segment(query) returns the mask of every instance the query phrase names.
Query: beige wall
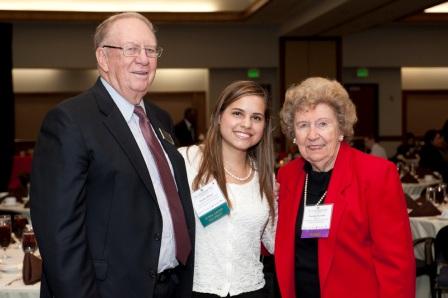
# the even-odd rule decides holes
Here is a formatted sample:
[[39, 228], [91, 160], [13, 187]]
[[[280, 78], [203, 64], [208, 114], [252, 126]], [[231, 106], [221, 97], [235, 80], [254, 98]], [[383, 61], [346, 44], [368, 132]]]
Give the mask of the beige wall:
[[[278, 112], [278, 102], [283, 95], [279, 94], [278, 79], [279, 50], [278, 29], [274, 26], [256, 26], [244, 24], [240, 26], [223, 24], [191, 25], [158, 25], [159, 42], [166, 49], [159, 64], [160, 68], [202, 68], [210, 70], [209, 81], [205, 85], [209, 95], [208, 111], [212, 107], [219, 93], [225, 85], [234, 80], [246, 78], [246, 68], [259, 67], [262, 71], [261, 82], [271, 84], [275, 102], [274, 109]], [[448, 27], [387, 25], [343, 37], [342, 42], [343, 68], [343, 81], [347, 83], [366, 82], [379, 84], [380, 110], [380, 134], [386, 136], [395, 136], [401, 134], [401, 66], [448, 66]], [[35, 23], [16, 23], [14, 27], [13, 47], [15, 68], [53, 68], [76, 71], [96, 68], [91, 41], [95, 24], [57, 24]], [[87, 79], [77, 74], [64, 81], [69, 85], [42, 82], [40, 77], [31, 77], [31, 86], [42, 91], [49, 89], [60, 91], [61, 86], [70, 89], [84, 89]], [[158, 91], [162, 92], [172, 88], [188, 89], [192, 83], [181, 85], [177, 79], [168, 80]], [[357, 78], [354, 72], [357, 67], [368, 67], [371, 75], [366, 79]], [[413, 89], [422, 81], [418, 79], [404, 88]], [[22, 82], [14, 81], [15, 89], [20, 90]]]
[[402, 83], [402, 90], [444, 90], [448, 89], [448, 67], [434, 67], [426, 68], [410, 67], [406, 67], [401, 69]]
[[356, 77], [356, 68], [343, 68], [343, 83], [375, 83], [379, 85], [379, 136], [397, 136], [401, 135], [401, 88], [401, 77], [400, 68], [369, 68], [369, 78], [360, 78]]
[[39, 131], [44, 117], [49, 110], [62, 101], [76, 94], [76, 93], [20, 93], [15, 95], [15, 138], [23, 140], [36, 140]]
[[346, 67], [357, 67], [361, 66], [368, 67], [403, 67], [417, 66], [421, 67], [440, 66], [448, 66], [448, 30], [448, 26], [436, 25], [438, 26], [426, 25], [415, 26], [407, 25], [389, 25], [376, 28], [343, 37], [343, 65]]
[[407, 130], [412, 132], [418, 136], [422, 136], [430, 129], [440, 129], [448, 118], [448, 92], [444, 94], [433, 94], [429, 93], [417, 94], [407, 94]]
[[[93, 85], [98, 77], [98, 72], [94, 69], [25, 69], [17, 68], [13, 70], [14, 92], [27, 93], [52, 92], [60, 92], [83, 91]], [[157, 92], [202, 91], [208, 91], [208, 69], [158, 69], [154, 82], [150, 85], [149, 92]]]
[[[93, 69], [86, 70], [76, 69], [13, 69], [13, 76], [15, 92], [15, 135], [17, 139], [35, 139], [44, 116], [48, 111], [62, 100], [67, 98], [91, 87], [97, 79], [97, 71]], [[208, 117], [207, 108], [208, 80], [208, 70], [204, 69], [159, 69], [154, 82], [150, 87], [149, 94], [158, 92], [171, 96], [168, 104], [180, 103], [178, 106], [179, 111], [170, 109], [174, 120], [177, 121], [185, 108], [190, 102], [181, 97], [177, 102], [172, 98], [184, 94], [190, 95], [191, 92], [203, 94], [204, 99], [200, 106], [204, 112], [201, 119]], [[201, 121], [201, 128], [203, 128], [205, 121]]]
[[[420, 25], [405, 25], [393, 24], [374, 28], [363, 32], [350, 35], [343, 37], [343, 79], [344, 83], [366, 82], [379, 84], [380, 126], [380, 135], [385, 136], [401, 135], [402, 117], [401, 107], [402, 103], [401, 90], [421, 90], [448, 89], [447, 71], [434, 69], [432, 71], [417, 69], [403, 72], [403, 79], [401, 75], [401, 67], [448, 67], [448, 38], [448, 26]], [[370, 75], [367, 79], [356, 78], [355, 72], [357, 67], [368, 67]], [[390, 155], [394, 153], [398, 142], [382, 142]], [[424, 117], [430, 118], [432, 113], [430, 109]]]
[[[179, 68], [203, 68], [278, 67], [278, 31], [276, 27], [260, 26], [251, 26], [243, 24], [241, 26], [231, 25], [158, 25], [158, 33], [159, 42], [166, 50], [160, 62], [160, 67]], [[448, 40], [447, 36], [448, 26], [409, 26], [389, 25], [342, 37], [343, 67], [364, 67], [439, 66], [448, 66]], [[23, 68], [33, 67], [46, 68], [95, 68], [91, 38], [96, 24], [76, 24], [16, 23], [13, 29], [14, 67]]]
[[166, 56], [160, 62], [160, 67], [190, 67], [225, 68], [277, 67], [278, 62], [278, 40], [277, 31], [275, 28], [264, 26], [251, 26], [243, 23], [241, 26], [229, 25], [212, 25], [211, 24], [202, 26], [196, 25], [183, 25], [177, 26], [169, 25], [159, 26], [159, 42], [166, 50]]
[[[278, 42], [275, 28], [263, 26], [207, 25], [161, 25], [157, 27], [159, 43], [164, 49], [164, 53], [159, 62], [159, 68], [219, 68], [262, 67], [276, 67], [278, 62]], [[95, 28], [95, 24], [44, 24], [19, 23], [14, 25], [13, 33], [14, 67], [19, 68], [95, 68], [92, 38]]]
[[95, 25], [75, 24], [68, 23], [64, 24], [50, 23], [18, 23], [13, 25], [13, 64], [15, 68], [57, 68], [92, 69], [96, 67], [92, 41]]
[[[400, 136], [402, 131], [402, 122], [401, 117], [402, 111], [401, 107], [402, 103], [401, 92], [401, 81], [400, 68], [369, 68], [369, 78], [360, 78], [356, 77], [356, 68], [344, 68], [342, 73], [343, 83], [373, 83], [378, 84], [379, 88], [378, 92], [379, 102], [379, 134], [381, 137], [388, 136]], [[396, 151], [396, 147], [399, 145], [400, 141], [381, 141], [380, 144], [385, 148], [388, 155], [390, 157], [394, 155]]]

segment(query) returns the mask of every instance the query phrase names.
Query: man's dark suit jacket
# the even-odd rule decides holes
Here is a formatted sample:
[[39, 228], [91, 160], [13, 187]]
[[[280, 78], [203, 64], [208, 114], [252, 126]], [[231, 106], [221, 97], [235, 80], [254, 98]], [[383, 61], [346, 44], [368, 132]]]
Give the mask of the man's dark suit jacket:
[[174, 129], [176, 138], [179, 146], [189, 146], [195, 144], [196, 142], [191, 133], [185, 121], [186, 120], [183, 120], [176, 124]]
[[[122, 298], [127, 297], [153, 297], [153, 293], [160, 251], [162, 228], [162, 217], [148, 170], [138, 146], [124, 118], [99, 79], [95, 85], [87, 91], [62, 103], [48, 113], [43, 123], [38, 141], [35, 149], [31, 181], [31, 215], [43, 260], [43, 275], [41, 289], [41, 297], [83, 298], [88, 297]], [[174, 146], [160, 135], [159, 128], [172, 133], [172, 121], [167, 113], [151, 104], [145, 103], [147, 114], [172, 164], [176, 182], [188, 225], [189, 235], [194, 249], [194, 218], [184, 161]], [[182, 266], [179, 297], [190, 297], [192, 288], [194, 250], [186, 265]]]

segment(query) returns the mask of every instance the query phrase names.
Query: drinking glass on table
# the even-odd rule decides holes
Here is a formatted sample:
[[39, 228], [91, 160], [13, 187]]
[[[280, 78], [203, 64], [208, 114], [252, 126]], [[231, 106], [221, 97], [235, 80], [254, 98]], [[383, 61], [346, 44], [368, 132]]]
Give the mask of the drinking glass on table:
[[35, 235], [33, 230], [31, 226], [30, 225], [26, 225], [22, 235], [22, 248], [24, 252], [25, 253], [29, 252], [30, 253], [34, 253], [34, 252], [37, 248], [37, 243]]
[[0, 215], [0, 245], [3, 249], [3, 253], [1, 263], [5, 263], [8, 258], [8, 254], [7, 256], [6, 251], [11, 241], [11, 216], [9, 215]]
[[446, 190], [447, 186], [445, 183], [441, 183], [435, 187], [435, 196], [436, 200], [440, 203], [444, 203], [446, 198]]
[[21, 239], [23, 231], [25, 227], [28, 223], [28, 220], [26, 216], [22, 214], [16, 214], [18, 215], [14, 215], [14, 218], [12, 228], [13, 232], [19, 240], [20, 239]]
[[430, 186], [426, 188], [426, 199], [434, 204], [437, 204], [436, 199], [435, 194], [436, 196], [436, 191], [435, 187]]

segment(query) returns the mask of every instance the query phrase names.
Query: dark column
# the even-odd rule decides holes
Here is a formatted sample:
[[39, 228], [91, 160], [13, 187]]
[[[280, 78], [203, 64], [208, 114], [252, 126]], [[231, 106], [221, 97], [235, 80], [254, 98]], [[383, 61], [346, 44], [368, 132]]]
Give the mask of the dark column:
[[0, 38], [1, 42], [0, 51], [0, 191], [6, 191], [10, 176], [12, 163], [12, 158], [14, 153], [15, 121], [14, 98], [12, 76], [12, 24], [4, 23], [0, 23]]

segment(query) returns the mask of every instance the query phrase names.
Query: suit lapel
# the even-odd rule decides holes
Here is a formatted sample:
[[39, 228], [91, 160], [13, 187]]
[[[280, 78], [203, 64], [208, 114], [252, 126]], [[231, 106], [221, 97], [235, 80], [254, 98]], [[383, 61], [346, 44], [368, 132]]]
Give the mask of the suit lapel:
[[[178, 192], [187, 222], [189, 228], [190, 236], [193, 246], [194, 232], [194, 214], [190, 195], [190, 191], [186, 174], [185, 163], [181, 154], [180, 154], [172, 141], [173, 139], [170, 131], [165, 130], [167, 127], [163, 125], [150, 105], [145, 102], [145, 107], [148, 117], [155, 132], [167, 155], [172, 166]], [[164, 135], [160, 132], [164, 131]]]
[[318, 252], [319, 264], [319, 272], [321, 284], [321, 288], [324, 285], [329, 272], [334, 254], [337, 235], [347, 202], [345, 194], [347, 187], [351, 184], [353, 177], [350, 168], [350, 158], [349, 145], [345, 143], [341, 143], [337, 159], [335, 163], [328, 188], [327, 197], [325, 200], [325, 204], [333, 203], [333, 212], [331, 222], [330, 233], [328, 238], [323, 238], [319, 240]]
[[173, 143], [170, 143], [171, 140], [170, 140], [163, 135], [162, 134], [162, 130], [165, 134], [169, 134], [169, 135], [172, 139], [171, 132], [166, 131], [166, 129], [161, 123], [155, 113], [151, 107], [151, 106], [146, 103], [145, 104], [145, 109], [150, 122], [164, 150], [167, 154], [170, 160], [174, 171], [174, 164], [178, 160], [174, 160], [173, 156], [175, 156], [177, 152], [177, 150]]
[[106, 127], [116, 140], [135, 169], [143, 183], [151, 195], [151, 198], [157, 202], [156, 196], [149, 173], [142, 155], [129, 127], [120, 111], [99, 79], [93, 89], [99, 110], [105, 115], [103, 122]]
[[[166, 128], [162, 126], [160, 122], [154, 112], [149, 105], [145, 103], [145, 107], [148, 117], [155, 132], [164, 150], [167, 154], [173, 168], [175, 179], [177, 184], [179, 184], [179, 180], [177, 178], [177, 174], [179, 171], [179, 167], [180, 163], [184, 163], [182, 156], [178, 152], [173, 142], [172, 144], [171, 142], [173, 139], [170, 131], [166, 131]], [[166, 134], [170, 136], [162, 135], [162, 130]], [[176, 187], [180, 187], [179, 185]]]

